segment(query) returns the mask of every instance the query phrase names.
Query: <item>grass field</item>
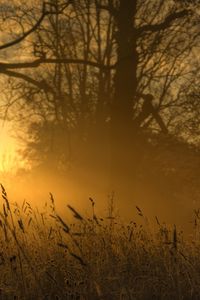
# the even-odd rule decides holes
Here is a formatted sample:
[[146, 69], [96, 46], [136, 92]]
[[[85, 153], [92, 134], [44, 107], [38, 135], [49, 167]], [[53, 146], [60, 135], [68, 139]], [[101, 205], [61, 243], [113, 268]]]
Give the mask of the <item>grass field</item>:
[[149, 229], [148, 222], [139, 207], [135, 208], [142, 221], [137, 225], [133, 220], [128, 224], [124, 224], [115, 215], [112, 202], [110, 203], [107, 216], [101, 218], [95, 214], [95, 202], [90, 198], [92, 213], [90, 218], [84, 216], [69, 205], [65, 207], [72, 213], [72, 222], [60, 217], [57, 213], [54, 199], [52, 195], [42, 211], [34, 210], [28, 202], [24, 201], [21, 207], [9, 200], [5, 190], [2, 185], [2, 199], [0, 217], [0, 300], [9, 299], [31, 300], [44, 299], [88, 300], [103, 299], [111, 300], [132, 299], [200, 299], [200, 255], [199, 212], [195, 210], [194, 231], [189, 240], [183, 238], [183, 234], [178, 232], [175, 226], [170, 230], [157, 219], [157, 231], [153, 232]]

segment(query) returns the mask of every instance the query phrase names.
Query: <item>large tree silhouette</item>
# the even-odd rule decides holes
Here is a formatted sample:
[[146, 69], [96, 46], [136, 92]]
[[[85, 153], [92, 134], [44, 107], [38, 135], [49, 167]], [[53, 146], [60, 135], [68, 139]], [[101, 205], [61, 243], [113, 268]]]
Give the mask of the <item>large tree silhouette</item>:
[[[33, 25], [19, 37], [0, 46], [0, 50], [9, 49], [25, 40], [33, 33], [39, 46], [39, 50], [35, 48], [38, 57], [22, 62], [0, 62], [0, 70], [1, 74], [21, 80], [53, 97], [55, 103], [59, 103], [62, 107], [62, 112], [66, 114], [67, 107], [62, 105], [69, 101], [63, 98], [63, 86], [59, 85], [63, 76], [63, 68], [71, 65], [71, 71], [67, 73], [69, 80], [72, 73], [79, 74], [79, 94], [81, 99], [79, 108], [82, 113], [75, 116], [80, 131], [84, 128], [88, 120], [87, 108], [95, 103], [95, 120], [98, 130], [94, 133], [97, 137], [107, 119], [110, 119], [109, 123], [112, 153], [112, 162], [113, 173], [127, 172], [128, 177], [139, 160], [139, 155], [143, 146], [140, 133], [141, 127], [146, 128], [153, 124], [164, 133], [168, 133], [167, 119], [162, 113], [162, 109], [166, 106], [165, 97], [169, 95], [169, 88], [176, 80], [182, 76], [183, 69], [182, 65], [198, 37], [196, 32], [195, 14], [191, 7], [178, 2], [169, 5], [161, 1], [142, 1], [123, 0], [115, 1], [110, 0], [104, 1], [77, 0], [72, 1], [55, 1], [43, 4], [42, 12]], [[63, 35], [54, 40], [54, 55], [48, 50], [43, 37], [45, 33], [46, 18], [54, 16], [63, 16], [75, 16], [76, 21], [80, 18], [82, 26], [82, 34], [87, 37], [83, 56], [78, 56], [82, 51], [76, 52], [79, 46], [69, 48], [68, 37]], [[53, 73], [57, 78], [54, 85], [45, 78], [34, 76], [34, 72], [45, 66], [55, 66]], [[97, 30], [102, 18], [115, 29], [114, 35], [107, 35], [108, 40], [105, 39], [105, 31]], [[98, 78], [98, 91], [95, 96], [87, 93], [88, 89], [88, 83], [94, 75]], [[77, 44], [80, 37], [77, 33], [77, 22], [69, 29], [74, 31], [73, 38]], [[60, 51], [61, 39], [66, 39], [63, 52]], [[68, 85], [68, 92], [77, 86], [77, 80], [75, 85]], [[105, 117], [103, 111], [106, 103], [108, 113]], [[94, 102], [88, 102], [89, 97], [94, 97]], [[102, 53], [107, 53], [106, 59], [102, 59]], [[109, 101], [105, 100], [109, 93]], [[55, 36], [55, 31], [49, 35]], [[106, 93], [106, 86], [110, 86]], [[112, 43], [115, 47], [109, 48]], [[64, 118], [66, 122], [67, 115]], [[65, 127], [67, 131], [68, 124]]]

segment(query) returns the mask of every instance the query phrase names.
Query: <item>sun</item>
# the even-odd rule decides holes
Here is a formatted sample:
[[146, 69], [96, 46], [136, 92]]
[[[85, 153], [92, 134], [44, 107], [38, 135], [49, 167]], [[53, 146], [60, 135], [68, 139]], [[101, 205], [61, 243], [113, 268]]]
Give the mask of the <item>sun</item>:
[[23, 162], [19, 155], [18, 151], [19, 149], [19, 145], [17, 141], [11, 134], [11, 123], [7, 122], [0, 121], [0, 172], [3, 173], [15, 173], [23, 164]]

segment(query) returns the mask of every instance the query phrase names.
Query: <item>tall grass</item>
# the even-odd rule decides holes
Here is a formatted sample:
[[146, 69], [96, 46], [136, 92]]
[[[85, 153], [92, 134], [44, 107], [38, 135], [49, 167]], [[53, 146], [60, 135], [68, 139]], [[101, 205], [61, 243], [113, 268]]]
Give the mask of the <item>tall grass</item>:
[[141, 224], [137, 224], [133, 221], [127, 224], [121, 222], [119, 217], [115, 216], [112, 201], [109, 207], [108, 214], [104, 217], [97, 216], [95, 210], [95, 201], [89, 198], [92, 208], [92, 213], [90, 218], [83, 215], [70, 205], [66, 206], [73, 216], [73, 222], [64, 219], [57, 213], [52, 193], [42, 212], [32, 208], [28, 202], [24, 201], [21, 207], [16, 203], [11, 203], [3, 186], [1, 186], [2, 192], [2, 200], [0, 216], [0, 299], [18, 299], [22, 300], [53, 299], [85, 300], [106, 299], [110, 300], [133, 299], [200, 299], [200, 258], [199, 211], [195, 211], [194, 233], [190, 241], [185, 240], [182, 234], [178, 232], [175, 226], [169, 229], [156, 218], [157, 226], [157, 231], [154, 233], [149, 230], [147, 221], [141, 209], [137, 206], [136, 210], [141, 218]]

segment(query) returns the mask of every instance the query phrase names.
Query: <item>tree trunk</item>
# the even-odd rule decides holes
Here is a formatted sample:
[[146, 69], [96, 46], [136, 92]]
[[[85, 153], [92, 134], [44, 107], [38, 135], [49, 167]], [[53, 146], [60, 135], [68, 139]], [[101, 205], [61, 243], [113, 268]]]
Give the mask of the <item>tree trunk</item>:
[[115, 20], [117, 28], [116, 38], [117, 48], [117, 62], [114, 86], [115, 90], [111, 114], [111, 131], [112, 151], [111, 149], [112, 157], [112, 174], [125, 176], [129, 178], [133, 168], [133, 160], [134, 154], [132, 154], [134, 137], [134, 132], [132, 118], [133, 120], [133, 108], [136, 97], [137, 81], [137, 67], [138, 61], [136, 32], [134, 22], [137, 9], [137, 1], [129, 0], [120, 0], [119, 7], [115, 16]]

